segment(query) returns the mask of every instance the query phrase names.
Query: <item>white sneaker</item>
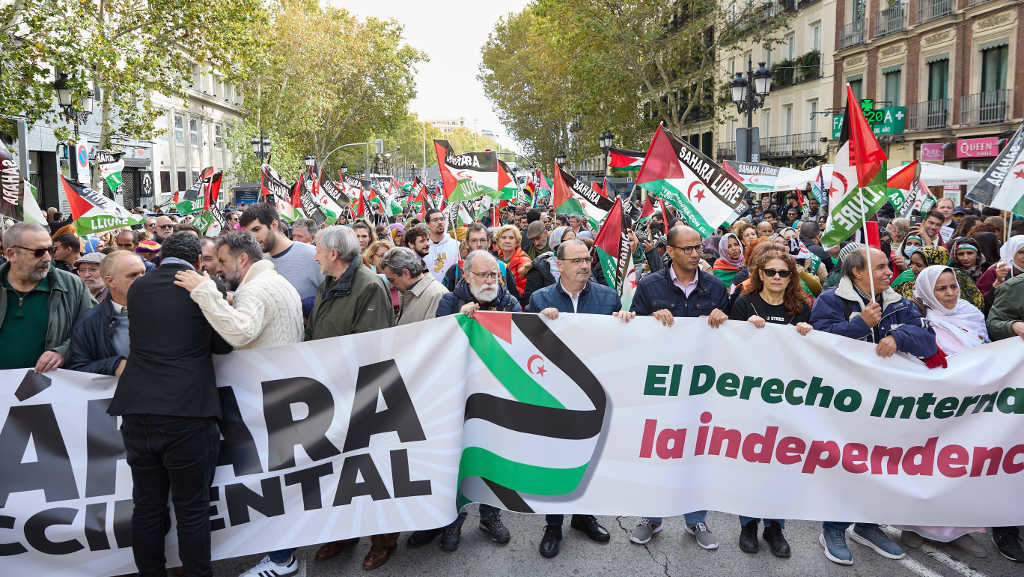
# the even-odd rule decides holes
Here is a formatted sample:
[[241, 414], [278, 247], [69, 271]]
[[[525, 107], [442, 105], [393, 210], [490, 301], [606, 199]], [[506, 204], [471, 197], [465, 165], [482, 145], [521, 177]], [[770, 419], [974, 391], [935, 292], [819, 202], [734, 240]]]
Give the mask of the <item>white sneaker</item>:
[[299, 565], [297, 560], [293, 555], [287, 564], [279, 564], [271, 561], [268, 554], [255, 566], [240, 575], [240, 577], [282, 577], [294, 574], [298, 571]]

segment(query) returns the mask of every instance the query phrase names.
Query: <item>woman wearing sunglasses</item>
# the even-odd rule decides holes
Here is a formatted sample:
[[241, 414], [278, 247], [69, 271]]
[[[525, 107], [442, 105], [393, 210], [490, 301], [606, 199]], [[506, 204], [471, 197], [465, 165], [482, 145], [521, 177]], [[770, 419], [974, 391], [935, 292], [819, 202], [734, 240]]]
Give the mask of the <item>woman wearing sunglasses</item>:
[[[799, 334], [806, 335], [812, 330], [809, 320], [811, 311], [805, 295], [800, 287], [797, 266], [793, 257], [783, 251], [764, 251], [751, 265], [752, 274], [749, 284], [745, 285], [744, 293], [737, 298], [731, 309], [730, 320], [748, 321], [760, 329], [767, 323], [794, 325]], [[784, 519], [765, 519], [763, 537], [776, 557], [788, 558], [791, 554], [790, 547], [783, 534]], [[756, 553], [759, 548], [757, 533], [759, 519], [740, 516], [741, 530], [739, 541], [740, 549], [747, 553]]]

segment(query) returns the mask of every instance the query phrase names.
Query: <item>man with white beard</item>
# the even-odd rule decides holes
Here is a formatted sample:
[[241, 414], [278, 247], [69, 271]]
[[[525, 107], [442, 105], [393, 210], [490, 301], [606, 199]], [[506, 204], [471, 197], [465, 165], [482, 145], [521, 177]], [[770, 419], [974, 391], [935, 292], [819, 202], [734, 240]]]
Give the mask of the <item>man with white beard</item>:
[[[517, 299], [510, 294], [499, 278], [499, 265], [494, 256], [486, 250], [474, 250], [467, 255], [463, 264], [465, 273], [452, 292], [443, 295], [437, 308], [436, 316], [440, 317], [460, 313], [471, 317], [478, 311], [521, 312], [521, 307]], [[463, 523], [467, 514], [463, 510], [455, 521], [445, 527], [414, 532], [407, 541], [410, 547], [426, 546], [441, 534], [440, 548], [450, 553], [458, 548]], [[485, 504], [480, 504], [480, 528], [494, 543], [504, 545], [510, 541], [510, 533], [501, 521], [499, 509]]]

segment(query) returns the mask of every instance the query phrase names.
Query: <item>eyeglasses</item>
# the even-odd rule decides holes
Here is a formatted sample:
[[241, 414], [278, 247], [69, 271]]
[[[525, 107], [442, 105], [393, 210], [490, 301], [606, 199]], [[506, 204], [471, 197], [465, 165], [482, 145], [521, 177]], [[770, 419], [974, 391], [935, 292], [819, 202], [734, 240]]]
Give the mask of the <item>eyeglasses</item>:
[[52, 245], [47, 247], [41, 248], [31, 248], [15, 245], [12, 247], [28, 251], [36, 258], [42, 258], [46, 253], [52, 254], [50, 255], [55, 254], [56, 246]]
[[470, 271], [474, 276], [486, 280], [492, 281], [496, 281], [499, 277], [498, 272], [493, 272], [481, 273], [473, 271]]
[[166, 224], [164, 225], [158, 225], [158, 228], [163, 229], [171, 229], [175, 226], [172, 224]]
[[761, 269], [765, 276], [770, 278], [777, 276], [781, 278], [787, 278], [791, 275], [791, 271], [787, 269], [772, 269], [764, 268], [766, 269]]
[[703, 246], [699, 244], [697, 245], [685, 246], [668, 245], [684, 253], [701, 253]]
[[558, 259], [564, 262], [570, 263], [574, 265], [581, 265], [585, 263], [589, 263], [591, 261], [591, 257], [582, 257], [567, 259]]

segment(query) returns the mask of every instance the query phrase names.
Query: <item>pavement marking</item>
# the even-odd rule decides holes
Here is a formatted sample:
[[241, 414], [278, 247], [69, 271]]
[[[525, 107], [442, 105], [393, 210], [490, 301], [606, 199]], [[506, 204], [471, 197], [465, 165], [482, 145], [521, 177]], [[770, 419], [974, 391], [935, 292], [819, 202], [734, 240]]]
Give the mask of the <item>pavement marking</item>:
[[944, 577], [942, 574], [935, 571], [922, 564], [909, 556], [907, 556], [897, 561], [897, 562], [909, 570], [921, 577]]
[[971, 568], [966, 564], [929, 545], [925, 544], [920, 548], [932, 558], [955, 571], [965, 577], [988, 577], [987, 574]]

